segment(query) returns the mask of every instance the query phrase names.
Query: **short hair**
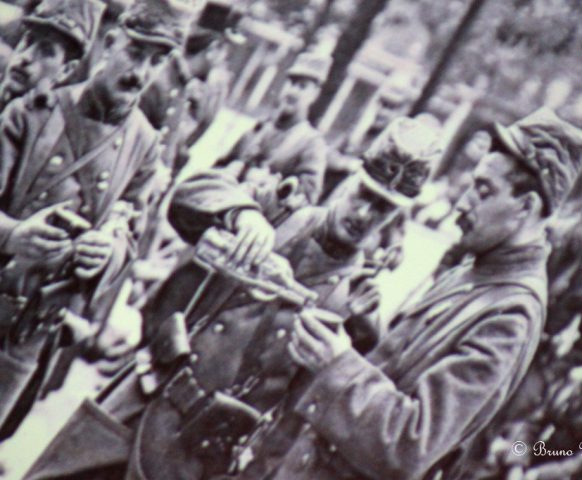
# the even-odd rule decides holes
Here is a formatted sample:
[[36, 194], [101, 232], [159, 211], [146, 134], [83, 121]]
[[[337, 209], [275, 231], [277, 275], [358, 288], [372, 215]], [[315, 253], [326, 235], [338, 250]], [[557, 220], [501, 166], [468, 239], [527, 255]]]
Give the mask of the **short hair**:
[[542, 200], [543, 203], [542, 216], [547, 217], [551, 214], [550, 207], [543, 188], [537, 173], [524, 162], [521, 161], [512, 154], [498, 138], [494, 137], [492, 141], [491, 152], [497, 152], [505, 155], [511, 158], [514, 168], [507, 173], [505, 177], [512, 185], [512, 195], [518, 197], [532, 191], [538, 194]]

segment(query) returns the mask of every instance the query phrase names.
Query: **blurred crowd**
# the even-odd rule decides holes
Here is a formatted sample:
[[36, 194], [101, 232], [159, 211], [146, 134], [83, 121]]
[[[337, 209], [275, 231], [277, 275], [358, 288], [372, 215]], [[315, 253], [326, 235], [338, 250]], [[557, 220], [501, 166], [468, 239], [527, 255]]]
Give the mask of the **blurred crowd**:
[[[441, 112], [408, 115], [421, 92], [409, 71], [380, 81], [370, 98], [365, 121], [325, 136], [310, 120], [311, 108], [321, 95], [334, 61], [323, 36], [294, 54], [277, 89], [265, 97], [259, 115], [234, 106], [230, 96], [237, 80], [233, 60], [249, 41], [249, 18], [278, 26], [305, 40], [324, 2], [282, 2], [280, 18], [259, 1], [246, 10], [228, 0], [31, 0], [0, 3], [0, 442], [9, 442], [39, 401], [64, 388], [72, 364], [81, 358], [112, 380], [97, 396], [92, 392], [33, 465], [25, 478], [142, 479], [370, 479], [383, 478], [574, 479], [582, 476], [582, 379], [580, 287], [582, 234], [579, 219], [582, 130], [544, 108], [507, 127], [478, 124], [450, 131]], [[439, 232], [450, 246], [435, 272], [414, 290], [393, 318], [383, 318], [381, 277], [402, 267], [411, 224]], [[401, 5], [383, 18], [385, 51], [419, 60], [430, 47], [430, 34], [418, 21], [420, 4], [409, 10]], [[215, 126], [222, 127], [219, 153], [200, 147]], [[251, 126], [233, 140], [232, 124], [244, 116]], [[559, 454], [538, 454], [538, 442]]]

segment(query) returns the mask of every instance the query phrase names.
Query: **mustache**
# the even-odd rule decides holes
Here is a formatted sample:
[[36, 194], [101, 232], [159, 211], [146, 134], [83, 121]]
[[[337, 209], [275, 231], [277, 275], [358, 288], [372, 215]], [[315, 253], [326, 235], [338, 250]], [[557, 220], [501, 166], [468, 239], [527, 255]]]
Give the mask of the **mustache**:
[[132, 74], [123, 76], [119, 81], [119, 84], [123, 89], [128, 91], [135, 90], [141, 90], [143, 87], [143, 82], [136, 76]]

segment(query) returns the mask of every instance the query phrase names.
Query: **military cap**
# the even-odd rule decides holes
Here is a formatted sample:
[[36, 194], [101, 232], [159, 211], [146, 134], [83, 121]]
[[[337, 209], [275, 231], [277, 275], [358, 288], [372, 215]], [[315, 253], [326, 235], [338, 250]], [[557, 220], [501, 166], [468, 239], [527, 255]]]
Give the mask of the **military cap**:
[[99, 0], [43, 0], [29, 15], [24, 18], [24, 22], [29, 25], [35, 25], [47, 27], [54, 29], [68, 37], [78, 44], [83, 54], [87, 53], [90, 49], [94, 40], [100, 24], [101, 18], [105, 10], [105, 4]]
[[407, 206], [413, 204], [413, 198], [417, 196], [442, 154], [442, 147], [437, 131], [422, 120], [405, 117], [399, 117], [391, 122], [384, 131], [365, 153], [363, 157], [362, 177], [367, 185], [402, 206]]
[[204, 7], [193, 29], [193, 34], [206, 31], [206, 32], [224, 35], [226, 39], [236, 44], [241, 44], [246, 42], [246, 38], [238, 29], [239, 24], [243, 16], [242, 11], [229, 2], [224, 0], [209, 0]]
[[299, 54], [294, 63], [286, 74], [291, 77], [302, 77], [311, 79], [321, 84], [326, 80], [332, 65], [332, 60], [331, 56], [312, 52], [304, 52]]
[[139, 41], [156, 44], [170, 48], [181, 47], [184, 42], [188, 27], [194, 11], [185, 4], [170, 0], [139, 0], [120, 16], [119, 21], [122, 27], [129, 36]]
[[397, 82], [388, 80], [382, 84], [378, 92], [378, 97], [381, 99], [385, 99], [391, 104], [397, 106], [402, 106], [411, 102], [415, 93], [414, 89], [409, 84], [405, 84], [402, 82]]
[[508, 127], [498, 124], [493, 125], [496, 143], [526, 166], [538, 179], [547, 209], [547, 213], [552, 213], [563, 201], [572, 187], [579, 173], [582, 160], [582, 130], [572, 124], [561, 119], [550, 108], [544, 107]]

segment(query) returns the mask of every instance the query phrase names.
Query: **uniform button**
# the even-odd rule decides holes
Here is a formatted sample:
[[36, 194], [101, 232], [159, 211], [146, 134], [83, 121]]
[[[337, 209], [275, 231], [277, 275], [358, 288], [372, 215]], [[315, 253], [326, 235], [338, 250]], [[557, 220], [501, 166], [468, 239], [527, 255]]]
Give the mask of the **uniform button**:
[[329, 277], [328, 282], [328, 283], [332, 285], [336, 285], [339, 283], [340, 279], [341, 278], [337, 275], [333, 275]]
[[175, 114], [176, 113], [176, 109], [175, 107], [171, 107], [167, 109], [166, 114], [169, 116], [171, 116]]
[[114, 148], [118, 148], [122, 145], [123, 141], [122, 137], [119, 137], [114, 140]]
[[106, 191], [109, 187], [109, 182], [105, 181], [101, 181], [97, 183], [96, 187], [98, 191], [102, 192]]
[[224, 330], [224, 325], [220, 323], [219, 323], [215, 325], [213, 330], [214, 330], [215, 333], [222, 333]]
[[169, 127], [167, 126], [165, 126], [160, 129], [160, 132], [162, 136], [166, 136], [169, 132]]
[[170, 90], [169, 94], [170, 98], [175, 98], [178, 96], [179, 90], [177, 88], [173, 88], [175, 89]]
[[199, 357], [197, 354], [193, 353], [189, 356], [191, 364], [192, 363], [196, 363], [198, 361]]
[[314, 415], [317, 409], [317, 408], [315, 404], [310, 404], [307, 409], [307, 413], [310, 415]]
[[301, 461], [303, 466], [307, 466], [311, 458], [311, 455], [308, 453], [307, 453], [302, 456], [302, 460]]
[[45, 191], [46, 192], [42, 192], [38, 197], [38, 199], [42, 201], [47, 199], [46, 198], [48, 197], [48, 193]]
[[81, 214], [86, 215], [90, 213], [90, 207], [87, 205], [82, 205], [79, 210]]
[[59, 155], [54, 155], [56, 156], [51, 157], [49, 161], [50, 165], [53, 166], [58, 166], [62, 165], [64, 161], [63, 157]]
[[210, 442], [208, 440], [204, 440], [201, 444], [202, 448], [206, 449], [207, 448], [210, 446]]
[[330, 453], [334, 453], [338, 450], [337, 449], [336, 445], [332, 444], [329, 447], [329, 451]]
[[109, 171], [104, 171], [99, 174], [99, 180], [104, 181], [109, 179], [111, 175]]
[[287, 334], [286, 330], [281, 328], [277, 331], [276, 335], [278, 339], [283, 339], [286, 335]]

